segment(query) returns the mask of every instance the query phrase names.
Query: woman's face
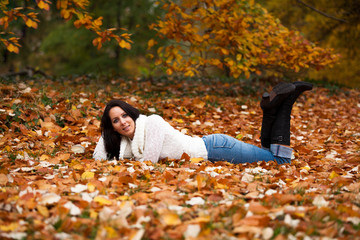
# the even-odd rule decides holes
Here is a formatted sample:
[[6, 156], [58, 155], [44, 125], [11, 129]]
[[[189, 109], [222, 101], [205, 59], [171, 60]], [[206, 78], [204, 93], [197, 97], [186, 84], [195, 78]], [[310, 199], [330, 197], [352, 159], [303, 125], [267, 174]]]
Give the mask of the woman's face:
[[110, 109], [109, 114], [110, 120], [111, 118], [112, 125], [115, 131], [122, 135], [131, 138], [129, 139], [133, 139], [135, 131], [135, 123], [131, 117], [121, 108], [117, 106]]

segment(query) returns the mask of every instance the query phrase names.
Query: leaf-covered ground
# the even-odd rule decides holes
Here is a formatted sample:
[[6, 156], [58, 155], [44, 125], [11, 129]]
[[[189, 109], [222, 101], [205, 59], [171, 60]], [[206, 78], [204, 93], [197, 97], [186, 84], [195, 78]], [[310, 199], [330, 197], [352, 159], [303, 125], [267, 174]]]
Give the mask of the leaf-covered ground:
[[163, 160], [156, 164], [131, 161], [94, 161], [91, 157], [99, 134], [99, 120], [106, 102], [112, 98], [123, 99], [141, 109], [144, 114], [158, 113], [184, 133], [200, 136], [213, 133], [225, 133], [252, 144], [260, 145], [261, 110], [258, 103], [263, 90], [270, 90], [270, 85], [260, 81], [251, 83], [197, 82], [175, 82], [167, 84], [153, 81], [114, 79], [105, 84], [83, 78], [76, 78], [59, 82], [33, 80], [0, 84], [0, 238], [5, 239], [202, 239], [320, 239], [360, 239], [360, 92], [355, 90], [327, 88], [315, 85], [314, 90], [301, 96], [293, 109], [292, 128], [292, 145], [294, 149], [294, 158], [291, 165], [278, 165], [272, 162], [239, 165], [188, 158]]

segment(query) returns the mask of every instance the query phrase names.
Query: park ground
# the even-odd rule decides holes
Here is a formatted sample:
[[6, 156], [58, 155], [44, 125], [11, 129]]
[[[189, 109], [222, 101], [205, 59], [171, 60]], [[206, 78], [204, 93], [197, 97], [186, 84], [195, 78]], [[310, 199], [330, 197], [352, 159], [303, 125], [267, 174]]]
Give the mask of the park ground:
[[225, 133], [245, 142], [260, 146], [260, 133], [262, 113], [259, 104], [263, 91], [270, 90], [277, 80], [261, 80], [230, 82], [224, 80], [134, 79], [116, 78], [101, 80], [91, 77], [70, 77], [66, 79], [51, 80], [35, 79], [7, 80], [0, 84], [0, 238], [7, 239], [355, 239], [360, 237], [360, 90], [314, 82], [314, 89], [302, 95], [294, 105], [291, 122], [291, 144], [294, 149], [292, 164], [278, 165], [274, 162], [236, 165], [224, 162], [213, 163], [202, 159], [190, 159], [185, 153], [181, 159], [165, 159], [155, 164], [130, 160], [118, 161], [93, 161], [92, 154], [100, 134], [100, 119], [106, 102], [113, 98], [122, 99], [139, 108], [143, 114], [158, 114], [183, 133], [200, 136], [215, 133]]

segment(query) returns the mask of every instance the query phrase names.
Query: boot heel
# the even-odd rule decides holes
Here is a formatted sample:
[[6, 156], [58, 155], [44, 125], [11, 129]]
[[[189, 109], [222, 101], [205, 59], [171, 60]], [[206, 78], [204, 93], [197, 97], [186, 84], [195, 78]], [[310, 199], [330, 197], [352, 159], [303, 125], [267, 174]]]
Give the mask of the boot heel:
[[294, 84], [290, 83], [283, 82], [278, 84], [274, 87], [270, 93], [265, 92], [262, 97], [262, 101], [261, 101], [260, 105], [263, 110], [266, 109], [276, 108], [287, 96], [295, 91], [296, 87]]

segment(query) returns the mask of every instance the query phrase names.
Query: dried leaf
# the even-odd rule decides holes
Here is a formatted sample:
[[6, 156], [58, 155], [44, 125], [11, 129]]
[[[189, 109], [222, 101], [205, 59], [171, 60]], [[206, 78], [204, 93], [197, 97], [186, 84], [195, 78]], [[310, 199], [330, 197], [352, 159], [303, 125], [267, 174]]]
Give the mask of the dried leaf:
[[81, 178], [82, 180], [86, 180], [93, 179], [95, 174], [96, 173], [87, 171], [85, 172], [81, 175]]

